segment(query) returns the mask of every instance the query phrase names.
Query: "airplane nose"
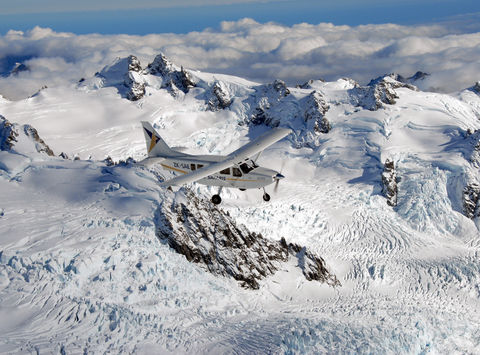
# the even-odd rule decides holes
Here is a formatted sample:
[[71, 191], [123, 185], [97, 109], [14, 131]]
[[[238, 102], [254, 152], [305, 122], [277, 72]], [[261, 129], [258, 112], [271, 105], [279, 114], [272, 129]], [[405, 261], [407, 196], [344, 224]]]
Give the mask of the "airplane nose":
[[277, 173], [273, 178], [276, 180], [280, 180], [284, 178], [285, 178], [285, 176], [279, 173]]

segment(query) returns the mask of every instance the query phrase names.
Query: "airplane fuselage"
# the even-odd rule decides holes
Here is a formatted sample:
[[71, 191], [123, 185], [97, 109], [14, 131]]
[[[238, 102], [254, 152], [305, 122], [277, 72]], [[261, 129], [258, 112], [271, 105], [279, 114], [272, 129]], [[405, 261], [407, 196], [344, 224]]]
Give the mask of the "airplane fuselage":
[[180, 186], [194, 182], [206, 185], [220, 187], [219, 192], [211, 197], [212, 204], [218, 205], [221, 201], [220, 192], [223, 187], [237, 188], [241, 190], [264, 188], [263, 201], [270, 202], [270, 195], [266, 192], [264, 187], [275, 182], [274, 192], [280, 180], [284, 178], [282, 174], [273, 170], [257, 166], [251, 157], [256, 156], [255, 161], [263, 150], [291, 133], [292, 130], [284, 128], [274, 128], [265, 133], [226, 156], [212, 155], [191, 155], [169, 147], [149, 122], [143, 121], [142, 124], [147, 148], [148, 158], [143, 161], [146, 165], [159, 163], [163, 168], [174, 172], [177, 176], [160, 183], [161, 187]]
[[[208, 176], [197, 181], [198, 183], [211, 186], [217, 186], [244, 189], [262, 188], [274, 182], [274, 177], [277, 173], [276, 171], [258, 166], [250, 159], [246, 159], [243, 163], [229, 167], [217, 173]], [[199, 156], [183, 154], [176, 156], [165, 157], [160, 164], [163, 168], [176, 173], [176, 175], [187, 174], [216, 162], [224, 160], [227, 156], [211, 155]]]

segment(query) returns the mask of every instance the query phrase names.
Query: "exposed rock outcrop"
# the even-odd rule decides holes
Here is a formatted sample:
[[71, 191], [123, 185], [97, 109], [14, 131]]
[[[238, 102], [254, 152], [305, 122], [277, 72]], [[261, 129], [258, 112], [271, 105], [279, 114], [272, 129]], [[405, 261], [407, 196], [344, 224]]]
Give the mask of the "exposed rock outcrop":
[[393, 160], [387, 159], [384, 164], [384, 169], [382, 175], [382, 193], [386, 198], [388, 206], [397, 206], [397, 198], [398, 192], [397, 179], [396, 172]]
[[209, 99], [207, 104], [210, 111], [216, 111], [228, 108], [232, 103], [233, 100], [230, 95], [224, 83], [217, 81], [213, 86], [211, 90], [212, 94]]
[[127, 88], [126, 96], [129, 100], [134, 101], [139, 100], [144, 97], [146, 91], [145, 88], [145, 84], [140, 75], [136, 72], [130, 71], [124, 80], [124, 84]]
[[478, 169], [480, 169], [480, 130], [473, 131], [468, 129], [466, 136], [467, 144], [466, 156], [464, 157], [471, 163], [471, 168], [465, 172], [463, 181], [465, 185], [462, 192], [462, 200], [463, 214], [470, 219], [474, 219], [480, 216], [480, 184], [477, 177], [478, 175]]
[[322, 79], [319, 79], [315, 80], [311, 79], [306, 82], [302, 84], [298, 84], [297, 83], [296, 88], [306, 89], [310, 89], [314, 88], [315, 83], [317, 82], [321, 82], [322, 83], [326, 81]]
[[134, 101], [139, 100], [144, 97], [145, 93], [145, 83], [140, 73], [142, 69], [140, 62], [137, 57], [131, 55], [127, 58], [128, 72], [124, 76], [124, 80], [123, 84], [127, 89], [126, 96], [129, 100]]
[[472, 91], [473, 91], [478, 94], [480, 95], [480, 81], [478, 82], [472, 87]]
[[330, 107], [323, 97], [317, 91], [313, 91], [305, 100], [305, 108], [304, 116], [305, 122], [311, 121], [314, 122], [313, 127], [315, 133], [327, 133], [330, 131], [331, 127], [330, 123], [325, 116]]
[[398, 97], [398, 95], [395, 89], [402, 88], [407, 88], [411, 90], [418, 91], [418, 89], [413, 85], [400, 81], [401, 80], [405, 81], [405, 79], [397, 74], [389, 74], [372, 80], [366, 87], [357, 87], [350, 90], [350, 94], [353, 102], [356, 106], [359, 106], [369, 110], [374, 111], [384, 107], [384, 105], [391, 105], [395, 104]]
[[[406, 82], [409, 83], [413, 83], [419, 80], [423, 80], [428, 76], [431, 74], [425, 73], [426, 72], [417, 71], [414, 75], [408, 78]], [[401, 81], [400, 79], [399, 81]]]
[[14, 128], [13, 126], [4, 116], [0, 115], [0, 150], [10, 150], [17, 141], [18, 133]]
[[271, 127], [277, 127], [280, 123], [280, 119], [275, 109], [290, 93], [290, 91], [284, 82], [280, 80], [275, 80], [273, 83], [262, 85], [256, 88], [256, 94], [254, 97], [256, 102], [252, 106], [253, 110], [247, 122], [256, 125], [264, 124]]
[[480, 216], [479, 210], [480, 190], [480, 185], [476, 183], [472, 182], [465, 187], [463, 191], [463, 212], [466, 217], [473, 219]]
[[177, 96], [179, 91], [186, 93], [192, 88], [196, 86], [196, 84], [189, 72], [182, 67], [178, 69], [162, 54], [160, 54], [155, 57], [154, 61], [147, 66], [143, 73], [162, 77], [163, 81], [162, 87], [168, 89], [173, 96]]
[[[137, 101], [144, 97], [145, 93], [145, 81], [141, 74], [142, 70], [140, 60], [135, 56], [131, 55], [125, 58], [117, 58], [115, 62], [110, 65], [103, 68], [101, 72], [95, 74], [95, 77], [101, 82], [92, 84], [94, 87], [110, 86], [116, 87], [120, 95], [132, 101]], [[90, 84], [82, 80], [79, 84], [86, 85]]]
[[471, 131], [467, 132], [468, 135], [467, 138], [469, 140], [469, 144], [471, 148], [470, 154], [466, 157], [470, 162], [474, 168], [479, 169], [480, 167], [480, 130], [477, 130], [473, 132]]
[[139, 59], [135, 56], [131, 55], [127, 58], [128, 70], [128, 71], [139, 72], [142, 70], [141, 64]]
[[255, 88], [255, 93], [242, 102], [244, 110], [240, 113], [244, 118], [245, 123], [251, 125], [266, 125], [272, 127], [277, 127], [279, 126], [292, 128], [296, 134], [289, 137], [297, 147], [309, 147], [314, 149], [320, 145], [322, 140], [321, 135], [328, 133], [331, 129], [331, 124], [325, 116], [330, 107], [320, 91], [314, 90], [307, 96], [298, 93], [292, 94], [284, 82], [277, 80], [270, 84], [259, 86]]
[[12, 70], [11, 69], [10, 75], [15, 76], [16, 76], [23, 72], [29, 72], [30, 70], [30, 68], [26, 65], [23, 63], [16, 63]]
[[269, 92], [273, 92], [278, 94], [278, 98], [280, 99], [280, 98], [288, 96], [290, 93], [290, 91], [286, 85], [284, 81], [276, 79], [272, 84], [268, 84], [266, 87], [266, 91]]
[[22, 126], [10, 123], [6, 118], [0, 115], [0, 150], [17, 150], [16, 145], [22, 139], [22, 150], [34, 151], [46, 154], [50, 156], [54, 156], [54, 152], [50, 148], [40, 137], [36, 129], [30, 125], [27, 124]]
[[158, 237], [168, 243], [172, 248], [192, 262], [197, 263], [213, 274], [235, 278], [244, 288], [258, 289], [260, 280], [275, 273], [281, 265], [291, 257], [298, 257], [298, 264], [307, 279], [324, 282], [331, 286], [341, 285], [336, 277], [327, 270], [324, 260], [298, 245], [289, 244], [283, 239], [277, 242], [266, 239], [261, 235], [250, 232], [242, 225], [237, 225], [233, 219], [226, 213], [215, 207], [208, 201], [197, 197], [193, 192], [186, 190], [185, 198], [180, 201], [165, 202], [159, 210], [156, 220]]
[[32, 140], [35, 144], [35, 145], [37, 152], [46, 154], [49, 156], [54, 156], [55, 154], [54, 153], [46, 143], [40, 137], [37, 130], [33, 127], [27, 124], [22, 127], [26, 136]]

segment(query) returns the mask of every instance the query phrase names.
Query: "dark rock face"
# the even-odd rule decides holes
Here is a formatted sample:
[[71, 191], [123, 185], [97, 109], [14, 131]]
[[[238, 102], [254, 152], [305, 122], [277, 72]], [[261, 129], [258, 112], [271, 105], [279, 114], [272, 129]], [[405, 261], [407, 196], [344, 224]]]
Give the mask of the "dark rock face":
[[401, 88], [407, 88], [411, 90], [418, 91], [418, 89], [414, 86], [405, 82], [405, 79], [397, 74], [389, 74], [372, 80], [366, 87], [360, 87], [349, 90], [355, 104], [369, 110], [374, 111], [384, 107], [385, 104], [392, 105], [396, 103], [398, 95], [394, 89]]
[[480, 95], [480, 81], [478, 82], [472, 87], [472, 91], [473, 91], [478, 94]]
[[153, 62], [148, 65], [143, 74], [149, 74], [162, 77], [164, 83], [161, 87], [167, 88], [173, 96], [178, 96], [178, 90], [182, 91], [183, 93], [187, 93], [191, 88], [196, 86], [196, 84], [189, 73], [182, 67], [179, 71], [175, 67], [163, 54], [158, 54], [155, 58]]
[[229, 108], [233, 101], [228, 91], [225, 86], [222, 82], [216, 82], [212, 88], [212, 94], [207, 104], [210, 111], [216, 111]]
[[269, 107], [268, 103], [264, 103], [266, 102], [260, 104], [260, 106], [255, 108], [255, 110], [252, 115], [250, 121], [251, 124], [255, 125], [259, 125], [264, 124], [271, 127], [278, 127], [279, 123], [279, 120], [269, 114], [268, 109], [269, 111]]
[[467, 157], [470, 162], [473, 166], [474, 168], [479, 169], [480, 167], [480, 130], [477, 130], [473, 132], [471, 131], [467, 132], [467, 139], [469, 140], [469, 144], [471, 148], [469, 156]]
[[272, 84], [262, 85], [256, 88], [256, 102], [254, 106], [253, 111], [249, 119], [249, 123], [256, 125], [264, 124], [271, 127], [278, 127], [280, 123], [279, 117], [273, 109], [281, 103], [291, 93], [284, 82], [280, 80], [275, 80]]
[[397, 205], [397, 200], [398, 190], [396, 172], [393, 160], [387, 159], [384, 165], [384, 169], [382, 175], [382, 182], [383, 186], [382, 188], [382, 192], [387, 199], [387, 204], [393, 207]]
[[[0, 115], [0, 150], [11, 150], [15, 145], [18, 141], [19, 134], [23, 134], [34, 143], [36, 151], [40, 153], [44, 153], [50, 156], [54, 156], [54, 152], [50, 148], [40, 137], [36, 129], [30, 125], [26, 124], [27, 125], [20, 126], [16, 124], [12, 124], [4, 117]], [[23, 133], [20, 129], [23, 128]]]
[[171, 63], [166, 58], [163, 54], [159, 54], [144, 70], [137, 56], [131, 55], [125, 58], [119, 58], [113, 63], [107, 66], [95, 74], [96, 78], [101, 80], [101, 83], [94, 82], [89, 84], [84, 78], [79, 81], [79, 85], [92, 85], [95, 87], [112, 86], [118, 89], [120, 95], [132, 101], [136, 101], [141, 99], [145, 96], [146, 88], [149, 84], [146, 80], [145, 75], [153, 75], [161, 77], [161, 88], [167, 89], [173, 96], [177, 96], [180, 92], [187, 93], [190, 89], [196, 85], [189, 72], [182, 68], [178, 69]]
[[278, 93], [279, 98], [288, 96], [290, 93], [289, 89], [287, 87], [285, 82], [277, 79], [271, 84], [267, 85], [267, 90], [271, 92], [273, 91], [277, 93]]
[[344, 77], [341, 79], [347, 82], [351, 85], [354, 87], [352, 88], [359, 88], [360, 86], [360, 84], [358, 82], [353, 79], [346, 77]]
[[327, 118], [323, 117], [319, 120], [317, 120], [315, 121], [314, 130], [316, 133], [324, 133], [324, 134], [328, 133], [331, 129], [331, 125]]
[[[103, 83], [103, 85], [116, 87], [120, 95], [132, 101], [137, 101], [144, 97], [145, 93], [145, 83], [141, 74], [142, 68], [139, 59], [135, 56], [131, 55], [121, 59], [119, 58], [111, 65], [105, 67], [100, 73], [96, 73], [95, 76], [101, 79]], [[84, 79], [81, 83], [85, 82]]]
[[30, 68], [26, 65], [22, 63], [16, 63], [13, 69], [11, 70], [10, 75], [16, 76], [20, 74], [22, 72], [26, 72], [30, 71]]
[[298, 258], [298, 265], [302, 270], [302, 272], [307, 280], [310, 281], [314, 280], [319, 282], [326, 283], [332, 287], [341, 286], [341, 284], [337, 278], [326, 269], [325, 261], [320, 257], [312, 253], [305, 248], [293, 243], [288, 244], [283, 237], [280, 242], [280, 244], [284, 249], [288, 249], [290, 254]]
[[424, 72], [418, 71], [414, 74], [414, 75], [408, 78], [407, 82], [408, 82], [412, 83], [416, 81], [425, 79], [426, 77], [430, 75], [430, 74]]
[[473, 131], [468, 129], [466, 137], [468, 150], [466, 158], [468, 159], [471, 164], [473, 173], [465, 173], [465, 185], [462, 192], [463, 214], [470, 219], [474, 219], [480, 216], [480, 185], [475, 176], [478, 171], [480, 168], [480, 130]]
[[171, 73], [175, 72], [175, 69], [173, 65], [163, 54], [158, 54], [155, 58], [153, 62], [149, 64], [148, 65], [145, 71], [148, 75], [149, 74], [165, 77], [171, 74]]
[[128, 62], [128, 71], [140, 72], [142, 69], [141, 64], [137, 57], [132, 55], [131, 55], [127, 58]]
[[298, 84], [297, 83], [296, 88], [305, 89], [311, 89], [315, 81], [324, 82], [326, 81], [323, 79], [319, 79], [315, 80], [311, 79], [306, 82], [302, 84]]
[[480, 192], [480, 186], [476, 183], [471, 183], [465, 187], [463, 191], [463, 211], [465, 216], [471, 219], [480, 216], [479, 208]]
[[111, 157], [109, 156], [108, 156], [102, 161], [104, 162], [106, 166], [114, 166], [115, 164], [115, 163]]
[[128, 90], [126, 94], [127, 98], [132, 101], [136, 101], [144, 97], [145, 93], [145, 83], [139, 80], [130, 72], [129, 72], [125, 79], [124, 84], [126, 86]]
[[238, 226], [228, 214], [215, 207], [208, 201], [200, 199], [192, 192], [187, 190], [184, 202], [180, 203], [174, 201], [170, 203], [165, 202], [159, 210], [156, 220], [158, 237], [168, 243], [174, 250], [183, 255], [190, 261], [199, 264], [208, 271], [214, 274], [233, 278], [239, 281], [241, 286], [252, 289], [258, 289], [260, 280], [275, 273], [282, 263], [286, 262], [291, 255], [298, 258], [300, 266], [307, 280], [316, 280], [334, 286], [341, 285], [336, 277], [327, 270], [323, 260], [301, 247], [293, 244], [288, 245], [284, 239], [277, 242], [266, 239], [261, 235], [250, 232], [243, 226]]
[[[296, 147], [308, 147], [314, 149], [322, 143], [322, 135], [328, 133], [331, 129], [331, 124], [325, 116], [330, 107], [326, 100], [319, 91], [314, 90], [307, 96], [300, 98], [292, 94], [283, 81], [277, 80], [273, 83], [259, 86], [255, 88], [255, 93], [243, 102], [245, 117], [243, 122], [249, 125], [266, 125], [270, 127], [292, 127], [295, 131], [295, 135], [290, 137]], [[286, 116], [285, 112], [290, 112]]]
[[13, 126], [4, 116], [0, 115], [0, 150], [10, 150], [17, 141], [18, 133], [14, 128]]
[[54, 156], [54, 153], [46, 143], [40, 138], [36, 129], [30, 125], [26, 124], [28, 125], [24, 125], [24, 132], [26, 136], [32, 139], [35, 143], [36, 148], [37, 152], [41, 153], [45, 153], [50, 156]]
[[136, 101], [144, 97], [145, 93], [145, 84], [140, 75], [141, 70], [142, 70], [140, 62], [136, 56], [130, 55], [127, 59], [128, 71], [125, 75], [124, 84], [127, 89], [126, 96], [130, 101]]
[[314, 133], [328, 133], [331, 128], [330, 122], [326, 119], [325, 115], [330, 107], [322, 96], [317, 91], [313, 91], [306, 99], [305, 104], [306, 109], [304, 115], [305, 122], [312, 121], [314, 122]]

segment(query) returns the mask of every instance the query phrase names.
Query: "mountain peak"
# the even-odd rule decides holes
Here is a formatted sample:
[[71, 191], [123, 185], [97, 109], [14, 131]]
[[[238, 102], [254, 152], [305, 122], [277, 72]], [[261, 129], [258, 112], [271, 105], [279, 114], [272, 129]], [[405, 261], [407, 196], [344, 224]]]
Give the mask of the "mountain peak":
[[5, 151], [13, 150], [22, 154], [28, 154], [32, 152], [43, 153], [49, 156], [54, 156], [54, 152], [52, 150], [40, 137], [37, 130], [29, 124], [21, 125], [10, 123], [5, 117], [0, 115], [0, 150], [7, 150]]
[[145, 74], [150, 74], [160, 76], [167, 76], [176, 71], [178, 71], [178, 69], [173, 63], [169, 61], [163, 53], [159, 53], [154, 59], [153, 62], [149, 64], [145, 70]]
[[478, 81], [472, 88], [472, 90], [478, 94], [480, 94], [480, 81]]

